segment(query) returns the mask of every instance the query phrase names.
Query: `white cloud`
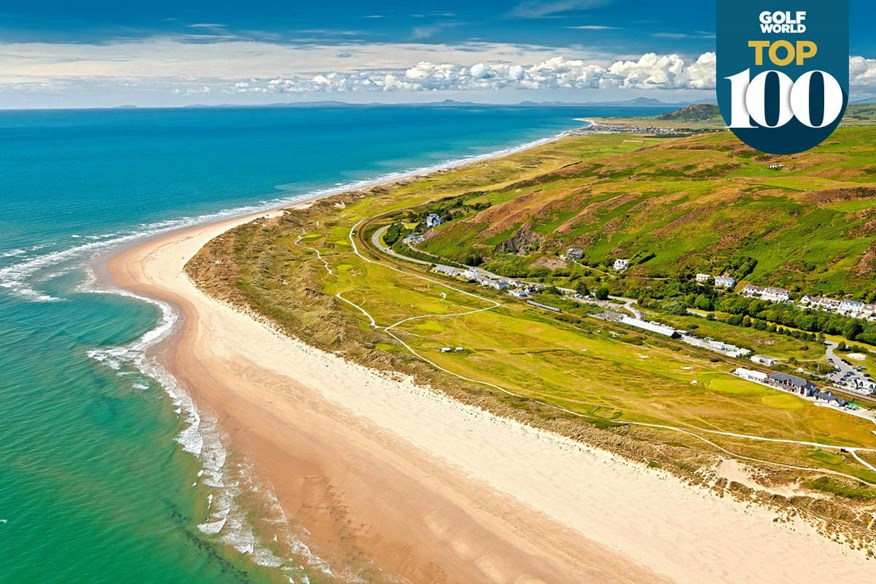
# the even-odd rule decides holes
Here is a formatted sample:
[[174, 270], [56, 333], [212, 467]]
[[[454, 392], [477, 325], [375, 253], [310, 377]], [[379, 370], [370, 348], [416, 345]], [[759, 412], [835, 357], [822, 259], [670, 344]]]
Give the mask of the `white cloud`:
[[[483, 43], [442, 44], [412, 43], [389, 44], [354, 43], [299, 45], [234, 41], [203, 43], [186, 43], [171, 39], [152, 40], [101, 45], [68, 44], [0, 44], [0, 106], [17, 103], [16, 95], [80, 96], [109, 94], [142, 95], [146, 101], [161, 102], [162, 95], [203, 96], [240, 103], [257, 96], [287, 95], [287, 99], [319, 99], [318, 94], [358, 94], [451, 92], [472, 92], [473, 96], [500, 91], [540, 90], [544, 93], [583, 90], [690, 92], [715, 89], [715, 53], [709, 52], [693, 58], [675, 54], [650, 53], [622, 60], [597, 52], [536, 46]], [[852, 92], [876, 88], [876, 59], [850, 58]]]
[[859, 56], [854, 56], [850, 58], [850, 82], [853, 87], [876, 88], [876, 59], [869, 59]]
[[623, 30], [619, 27], [610, 26], [602, 25], [583, 25], [581, 26], [572, 26], [566, 27], [567, 29], [576, 30], [604, 31], [609, 30]]
[[588, 61], [555, 56], [530, 65], [513, 64], [506, 62], [478, 62], [468, 66], [464, 65], [424, 61], [404, 70], [359, 71], [342, 74], [307, 76], [294, 76], [264, 80], [254, 80], [243, 91], [263, 90], [293, 93], [309, 93], [317, 91], [449, 91], [525, 89], [713, 89], [715, 82], [715, 54], [710, 52], [689, 63], [677, 55], [657, 55], [650, 52], [637, 60], [619, 61], [607, 66]]
[[514, 17], [530, 19], [533, 18], [543, 18], [573, 11], [585, 10], [609, 4], [614, 0], [527, 0], [517, 5], [509, 14]]

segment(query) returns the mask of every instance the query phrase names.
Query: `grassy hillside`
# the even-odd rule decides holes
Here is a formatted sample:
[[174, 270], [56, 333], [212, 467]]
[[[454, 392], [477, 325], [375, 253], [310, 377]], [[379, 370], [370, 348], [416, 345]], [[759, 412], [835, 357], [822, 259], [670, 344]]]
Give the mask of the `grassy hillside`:
[[720, 125], [724, 123], [718, 106], [709, 104], [697, 104], [682, 108], [676, 111], [663, 114], [658, 116], [658, 119], [663, 120], [689, 122], [709, 122]]
[[871, 124], [876, 122], [876, 104], [857, 104], [855, 105], [850, 105], [844, 117], [844, 123], [849, 125], [864, 124]]
[[759, 284], [779, 285], [796, 291], [871, 299], [876, 271], [876, 127], [841, 128], [819, 148], [803, 154], [783, 157], [764, 155], [744, 146], [728, 132], [646, 143], [640, 140], [635, 151], [624, 148], [637, 140], [626, 134], [603, 136], [604, 148], [565, 167], [512, 185], [473, 194], [465, 199], [465, 206], [489, 207], [443, 224], [421, 248], [428, 252], [462, 261], [480, 255], [487, 268], [510, 275], [567, 274], [570, 267], [557, 256], [572, 245], [585, 251], [584, 265], [606, 268], [615, 258], [633, 259], [636, 264], [624, 278], [639, 285], [656, 285], [661, 280], [696, 271], [733, 274]]

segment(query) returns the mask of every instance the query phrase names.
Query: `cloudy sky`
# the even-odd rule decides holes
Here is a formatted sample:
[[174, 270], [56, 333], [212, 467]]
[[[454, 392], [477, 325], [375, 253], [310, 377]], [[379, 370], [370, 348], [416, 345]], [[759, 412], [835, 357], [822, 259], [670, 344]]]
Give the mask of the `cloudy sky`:
[[[1, 0], [0, 5], [0, 108], [45, 107], [166, 106], [196, 104], [253, 104], [331, 100], [354, 102], [420, 102], [450, 99], [499, 103], [556, 100], [578, 102], [654, 97], [668, 102], [712, 98], [714, 90], [715, 13], [713, 0], [440, 0], [352, 2], [348, 1], [208, 0], [158, 0], [127, 2], [96, 0]], [[850, 45], [853, 100], [876, 95], [876, 4], [870, 0], [851, 0], [852, 24]]]

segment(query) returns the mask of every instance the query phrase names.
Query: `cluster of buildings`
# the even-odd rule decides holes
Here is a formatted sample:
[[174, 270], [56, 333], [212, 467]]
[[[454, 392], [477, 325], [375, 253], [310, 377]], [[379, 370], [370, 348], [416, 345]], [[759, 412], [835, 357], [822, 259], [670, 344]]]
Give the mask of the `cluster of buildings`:
[[658, 322], [645, 320], [614, 312], [603, 312], [593, 316], [629, 326], [674, 339], [681, 339], [687, 344], [719, 353], [732, 358], [737, 358], [749, 355], [753, 351], [708, 338], [697, 337], [688, 331], [680, 330]]
[[402, 241], [409, 246], [414, 246], [423, 243], [425, 239], [422, 234], [415, 233], [411, 233], [406, 236]]
[[688, 344], [693, 346], [710, 350], [732, 358], [737, 358], [746, 356], [751, 354], [751, 350], [742, 348], [713, 339], [697, 337], [688, 333], [682, 336], [683, 341]]
[[457, 347], [453, 348], [449, 347], [443, 347], [441, 350], [442, 353], [450, 353], [455, 352], [459, 353], [464, 351], [464, 347]]
[[657, 322], [639, 319], [626, 315], [612, 313], [612, 320], [630, 326], [671, 338], [681, 338], [682, 332], [670, 326]]
[[[841, 300], [811, 295], [805, 295], [797, 302], [800, 308], [817, 310], [852, 318], [865, 319], [871, 322], [876, 322], [876, 305], [848, 299]], [[774, 303], [784, 303], [791, 301], [791, 292], [785, 288], [764, 287], [751, 284], [747, 284], [740, 293], [744, 296], [764, 300]], [[697, 275], [697, 280], [699, 283], [701, 275]]]
[[433, 272], [443, 275], [463, 279], [470, 282], [474, 282], [484, 287], [499, 291], [510, 290], [509, 294], [519, 298], [525, 298], [533, 294], [540, 292], [545, 289], [544, 285], [524, 282], [508, 278], [501, 277], [473, 267], [463, 269], [439, 264], [434, 266]]
[[[728, 276], [716, 276], [714, 279], [714, 286], [717, 288], [726, 288], [731, 289], [736, 286], [736, 279]], [[713, 278], [711, 274], [699, 273], [695, 275], [697, 284], [708, 284]]]
[[[569, 262], [579, 261], [584, 258], [585, 252], [579, 248], [572, 247], [567, 249], [565, 253], [560, 254], [560, 259]], [[632, 265], [631, 261], [627, 259], [615, 259], [612, 265], [613, 269], [618, 272], [622, 272], [628, 270]]]
[[841, 315], [847, 317], [865, 319], [876, 323], [876, 304], [866, 304], [860, 301], [848, 300], [839, 300], [823, 297], [807, 295], [802, 297], [798, 303], [800, 307], [812, 309]]
[[751, 284], [747, 284], [740, 293], [744, 296], [774, 303], [780, 303], [789, 302], [791, 298], [791, 291], [786, 289], [773, 287], [764, 287]]
[[712, 131], [711, 129], [702, 129], [696, 128], [686, 129], [682, 129], [667, 127], [661, 127], [620, 124], [593, 123], [589, 125], [569, 132], [570, 135], [591, 134], [616, 134], [620, 133], [641, 134], [665, 136], [676, 136], [689, 135], [693, 133], [702, 133]]
[[733, 373], [738, 377], [807, 398], [828, 403], [837, 407], [845, 407], [849, 405], [847, 401], [828, 391], [821, 391], [816, 385], [809, 381], [793, 375], [776, 372], [767, 373], [738, 367]]

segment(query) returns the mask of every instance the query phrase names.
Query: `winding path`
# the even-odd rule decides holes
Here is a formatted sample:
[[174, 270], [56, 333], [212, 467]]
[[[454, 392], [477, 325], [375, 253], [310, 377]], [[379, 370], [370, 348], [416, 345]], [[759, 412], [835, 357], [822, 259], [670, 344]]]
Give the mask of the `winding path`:
[[[528, 400], [536, 404], [584, 419], [598, 419], [604, 423], [605, 419], [578, 412], [525, 395], [518, 394], [496, 384], [465, 376], [445, 368], [421, 354], [393, 332], [394, 328], [406, 322], [419, 319], [464, 316], [494, 309], [501, 306], [499, 302], [450, 285], [444, 282], [409, 272], [367, 257], [360, 252], [355, 240], [355, 235], [360, 227], [368, 219], [362, 219], [349, 230], [348, 237], [354, 254], [365, 262], [376, 265], [441, 286], [489, 304], [486, 308], [451, 314], [429, 314], [406, 318], [387, 326], [380, 326], [366, 309], [342, 297], [340, 293], [336, 294], [339, 299], [355, 308], [368, 318], [372, 327], [384, 331], [413, 355], [437, 369], [462, 380], [492, 388], [512, 397]], [[858, 477], [829, 469], [797, 466], [741, 455], [730, 451], [702, 435], [703, 434], [755, 441], [802, 446], [849, 452], [857, 461], [871, 471], [876, 472], [876, 467], [859, 457], [858, 452], [876, 453], [876, 449], [766, 437], [693, 427], [689, 429], [666, 425], [623, 420], [615, 423], [619, 426], [626, 425], [650, 428], [680, 433], [693, 437], [734, 458], [778, 467], [811, 472], [820, 472], [863, 482], [871, 486], [876, 484]], [[387, 227], [376, 230], [371, 239], [377, 248], [396, 258], [423, 265], [431, 264], [395, 253], [382, 244], [380, 237]], [[303, 246], [296, 241], [296, 245], [315, 252], [329, 273], [333, 273], [325, 260], [317, 250]]]

